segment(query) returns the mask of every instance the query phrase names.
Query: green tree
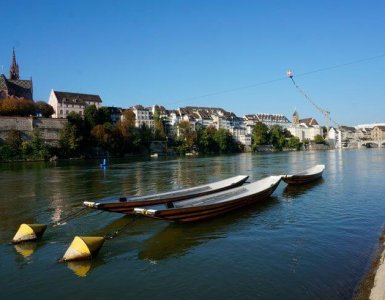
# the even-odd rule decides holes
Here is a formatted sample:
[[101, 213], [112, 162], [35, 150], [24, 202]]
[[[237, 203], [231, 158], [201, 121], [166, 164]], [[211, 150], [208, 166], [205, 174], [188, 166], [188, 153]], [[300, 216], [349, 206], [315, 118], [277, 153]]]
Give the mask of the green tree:
[[59, 138], [59, 142], [61, 154], [65, 157], [70, 157], [76, 154], [79, 146], [78, 140], [76, 134], [76, 126], [70, 123], [67, 123], [64, 127], [60, 132]]
[[47, 103], [42, 101], [38, 101], [36, 102], [35, 103], [35, 111], [37, 116], [41, 116], [47, 118], [51, 117], [55, 112], [53, 107]]
[[197, 142], [198, 148], [200, 153], [217, 153], [219, 152], [219, 148], [217, 143], [214, 138], [215, 134], [216, 134], [217, 130], [214, 126], [209, 126], [208, 128], [202, 129], [197, 130]]
[[84, 119], [86, 124], [89, 129], [91, 129], [97, 125], [98, 119], [98, 111], [96, 106], [94, 105], [88, 105], [84, 110]]
[[301, 150], [299, 149], [302, 147], [302, 143], [301, 143], [299, 138], [293, 136], [289, 138], [288, 143], [288, 147], [291, 149]]
[[314, 142], [317, 144], [325, 144], [325, 139], [320, 135], [316, 135], [314, 138]]
[[272, 125], [270, 129], [270, 142], [276, 150], [282, 150], [286, 143], [286, 138], [285, 133], [282, 127], [278, 125]]
[[45, 145], [44, 141], [41, 134], [39, 130], [34, 130], [32, 133], [32, 138], [30, 142], [30, 143], [32, 158], [37, 159], [48, 159], [49, 157], [49, 149], [47, 145]]
[[21, 154], [21, 146], [23, 141], [22, 138], [21, 132], [17, 130], [13, 129], [11, 129], [11, 130], [7, 132], [5, 139], [5, 144], [9, 146], [13, 157], [15, 157]]
[[109, 109], [106, 107], [99, 107], [101, 108], [97, 109], [96, 118], [96, 125], [102, 125], [106, 123], [112, 123], [111, 116]]
[[257, 122], [253, 130], [252, 135], [252, 148], [255, 150], [257, 146], [262, 145], [264, 145], [268, 144], [269, 140], [269, 130], [267, 126], [261, 122]]
[[215, 133], [214, 138], [214, 139], [218, 146], [220, 153], [228, 153], [233, 151], [234, 149], [234, 142], [231, 134], [228, 130], [221, 128]]

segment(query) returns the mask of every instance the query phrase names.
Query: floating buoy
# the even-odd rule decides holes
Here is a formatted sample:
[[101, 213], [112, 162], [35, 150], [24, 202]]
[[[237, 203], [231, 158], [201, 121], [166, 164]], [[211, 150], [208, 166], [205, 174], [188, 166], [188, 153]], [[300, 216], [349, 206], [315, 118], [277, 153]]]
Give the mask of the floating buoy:
[[40, 239], [47, 227], [47, 225], [43, 224], [21, 224], [12, 241], [14, 243], [18, 243], [26, 241], [30, 241]]
[[98, 252], [102, 246], [104, 242], [104, 237], [87, 237], [75, 236], [75, 237], [70, 246], [65, 253], [62, 259], [65, 261], [83, 260], [90, 259], [96, 256]]
[[107, 166], [107, 160], [105, 159], [104, 158], [102, 164], [99, 165], [103, 168], [106, 168]]

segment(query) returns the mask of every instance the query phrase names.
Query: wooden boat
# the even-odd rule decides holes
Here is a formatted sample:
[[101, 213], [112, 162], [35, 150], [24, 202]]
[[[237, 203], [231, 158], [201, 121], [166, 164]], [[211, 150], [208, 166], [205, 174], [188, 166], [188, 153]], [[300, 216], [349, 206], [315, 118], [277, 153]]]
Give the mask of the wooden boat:
[[282, 178], [287, 184], [292, 185], [305, 184], [313, 181], [318, 179], [322, 177], [322, 174], [325, 168], [325, 165], [317, 165], [313, 167], [298, 173], [291, 175], [283, 175]]
[[135, 207], [139, 207], [152, 205], [178, 201], [215, 193], [241, 186], [249, 177], [245, 175], [239, 175], [227, 179], [211, 183], [190, 188], [155, 194], [143, 196], [123, 197], [117, 199], [94, 201], [96, 202], [88, 201], [83, 202], [84, 205], [91, 208], [102, 210], [127, 214], [131, 213]]
[[134, 209], [134, 213], [150, 217], [175, 221], [188, 222], [196, 221], [214, 217], [242, 207], [249, 205], [267, 198], [272, 194], [277, 187], [281, 179], [281, 176], [270, 176], [250, 184], [236, 188], [231, 190], [192, 199], [176, 202], [171, 202], [164, 204]]

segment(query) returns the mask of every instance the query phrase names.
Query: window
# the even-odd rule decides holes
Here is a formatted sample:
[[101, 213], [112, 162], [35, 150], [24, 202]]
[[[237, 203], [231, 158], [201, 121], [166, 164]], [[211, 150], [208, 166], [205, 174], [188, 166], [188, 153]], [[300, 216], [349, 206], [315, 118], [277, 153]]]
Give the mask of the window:
[[64, 114], [63, 113], [63, 110], [60, 110], [60, 115]]

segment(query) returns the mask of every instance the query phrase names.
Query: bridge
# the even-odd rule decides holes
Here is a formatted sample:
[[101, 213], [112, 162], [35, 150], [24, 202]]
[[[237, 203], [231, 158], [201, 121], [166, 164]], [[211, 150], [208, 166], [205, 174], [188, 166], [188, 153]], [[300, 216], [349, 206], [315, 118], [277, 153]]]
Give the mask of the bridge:
[[376, 147], [380, 148], [381, 147], [385, 147], [385, 140], [360, 140], [358, 141], [357, 142], [358, 148], [360, 148], [364, 146], [368, 147], [368, 146], [372, 147]]

